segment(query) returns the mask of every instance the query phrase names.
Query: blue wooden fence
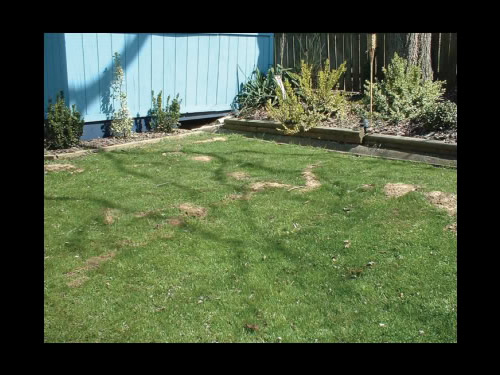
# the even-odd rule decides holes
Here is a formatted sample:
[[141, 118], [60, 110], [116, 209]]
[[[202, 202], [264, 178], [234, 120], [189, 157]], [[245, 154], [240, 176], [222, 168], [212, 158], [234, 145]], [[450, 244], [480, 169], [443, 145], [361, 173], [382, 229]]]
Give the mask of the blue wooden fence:
[[196, 34], [92, 33], [46, 33], [44, 39], [44, 108], [46, 112], [49, 98], [55, 101], [56, 93], [63, 89], [68, 105], [75, 104], [87, 122], [98, 122], [110, 119], [113, 111], [111, 85], [113, 66], [112, 56], [116, 52], [120, 53], [125, 75], [124, 86], [127, 93], [129, 108], [133, 117], [146, 117], [151, 107], [151, 90], [157, 95], [161, 89], [164, 97], [178, 95], [182, 99], [181, 110], [182, 115], [197, 113], [228, 111], [241, 85], [248, 79], [256, 66], [264, 73], [273, 65], [273, 33], [200, 33]]

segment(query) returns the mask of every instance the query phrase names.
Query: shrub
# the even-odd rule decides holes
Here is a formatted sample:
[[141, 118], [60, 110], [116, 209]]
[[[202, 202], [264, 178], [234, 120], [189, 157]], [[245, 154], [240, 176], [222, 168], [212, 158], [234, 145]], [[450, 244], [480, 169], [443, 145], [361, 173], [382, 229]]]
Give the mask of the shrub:
[[169, 104], [170, 100], [170, 96], [167, 97], [165, 108], [163, 108], [162, 103], [162, 91], [160, 91], [156, 99], [154, 96], [154, 90], [152, 93], [153, 108], [150, 112], [151, 120], [151, 126], [154, 131], [165, 132], [172, 132], [173, 129], [178, 127], [179, 123], [180, 113], [180, 103], [183, 101], [178, 99], [179, 94], [173, 99], [171, 104]]
[[127, 137], [131, 134], [133, 123], [127, 103], [127, 95], [122, 89], [124, 74], [123, 68], [121, 66], [119, 53], [115, 53], [114, 58], [114, 76], [111, 84], [113, 92], [113, 99], [120, 101], [120, 108], [114, 110], [110, 128], [112, 135]]
[[290, 75], [290, 69], [284, 69], [278, 64], [276, 68], [272, 67], [269, 69], [266, 75], [262, 74], [258, 68], [253, 71], [251, 77], [243, 86], [239, 94], [235, 98], [234, 104], [242, 116], [251, 111], [265, 106], [268, 100], [271, 100], [272, 105], [276, 105], [278, 101], [276, 90], [278, 86], [274, 77], [276, 75], [282, 75], [283, 80], [289, 80], [293, 86], [298, 87], [298, 82]]
[[56, 103], [52, 104], [50, 100], [49, 102], [47, 118], [44, 122], [44, 141], [46, 149], [63, 149], [78, 145], [79, 140], [83, 133], [84, 120], [76, 109], [76, 106], [73, 104], [71, 109], [66, 105], [62, 90], [56, 97]]
[[453, 102], [448, 100], [444, 100], [426, 108], [427, 109], [414, 119], [414, 122], [423, 125], [424, 128], [428, 130], [442, 130], [454, 128], [455, 130], [457, 127], [457, 105]]
[[[395, 53], [394, 57], [389, 65], [387, 69], [383, 67], [384, 78], [381, 82], [373, 84], [373, 108], [375, 117], [383, 119], [393, 123], [397, 123], [404, 120], [412, 120], [431, 110], [430, 108], [436, 105], [444, 93], [443, 85], [444, 81], [433, 81], [423, 79], [421, 67], [415, 65], [409, 64], [407, 60], [400, 57]], [[370, 100], [370, 82], [366, 80], [364, 102], [366, 106], [369, 106]]]
[[338, 86], [338, 82], [341, 76], [345, 71], [345, 62], [337, 70], [329, 68], [329, 60], [326, 60], [324, 69], [318, 73], [317, 82], [318, 88], [313, 88], [313, 70], [312, 66], [301, 60], [301, 66], [300, 73], [290, 73], [291, 78], [298, 84], [294, 91], [289, 80], [285, 80], [284, 85], [287, 98], [283, 98], [283, 94], [278, 86], [275, 90], [276, 97], [278, 98], [276, 107], [269, 99], [266, 108], [271, 118], [282, 123], [285, 129], [285, 134], [292, 134], [302, 131], [304, 132], [320, 124], [322, 120], [328, 118], [333, 114], [341, 115], [345, 114], [348, 107], [347, 101], [340, 92], [333, 90]]
[[317, 88], [313, 88], [312, 66], [308, 65], [303, 60], [301, 63], [301, 71], [299, 79], [300, 90], [303, 96], [305, 101], [309, 107], [323, 114], [326, 119], [334, 115], [345, 115], [348, 105], [347, 99], [340, 92], [335, 90], [338, 86], [339, 79], [346, 70], [346, 61], [337, 69], [330, 69], [330, 64], [328, 58], [325, 62], [323, 70], [319, 70], [318, 75], [316, 80], [317, 84]]
[[321, 114], [314, 110], [307, 109], [300, 101], [298, 97], [293, 90], [289, 81], [285, 79], [284, 86], [286, 95], [285, 99], [279, 85], [276, 89], [275, 92], [278, 99], [278, 103], [276, 107], [272, 105], [271, 100], [268, 100], [266, 107], [269, 114], [274, 120], [278, 121], [283, 125], [284, 129], [276, 129], [283, 132], [286, 134], [294, 134], [302, 131], [304, 132], [319, 124], [321, 120]]

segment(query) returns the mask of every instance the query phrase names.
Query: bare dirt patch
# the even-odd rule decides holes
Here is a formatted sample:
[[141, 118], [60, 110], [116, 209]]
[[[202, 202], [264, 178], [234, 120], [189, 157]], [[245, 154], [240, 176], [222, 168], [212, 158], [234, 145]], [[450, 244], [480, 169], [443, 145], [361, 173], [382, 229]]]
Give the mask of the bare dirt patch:
[[84, 275], [80, 275], [80, 276], [74, 279], [67, 283], [68, 286], [74, 288], [74, 287], [78, 287], [85, 283], [85, 282], [89, 280], [89, 277], [88, 277]]
[[359, 187], [363, 190], [371, 190], [376, 186], [373, 184], [364, 184]]
[[418, 190], [418, 186], [409, 184], [399, 183], [389, 183], [385, 185], [384, 189], [386, 196], [391, 197], [399, 197], [404, 195], [410, 192]]
[[161, 209], [150, 210], [148, 211], [139, 212], [134, 215], [136, 217], [144, 217], [152, 215], [160, 212], [164, 210], [164, 209], [159, 208]]
[[425, 194], [430, 203], [434, 205], [439, 208], [446, 210], [450, 216], [457, 216], [457, 198], [455, 194], [441, 192], [439, 191], [434, 191]]
[[250, 177], [246, 172], [242, 172], [236, 171], [238, 172], [232, 172], [227, 174], [227, 176], [231, 177], [237, 180], [244, 180], [249, 178]]
[[168, 152], [164, 152], [163, 151], [162, 156], [176, 156], [183, 155], [183, 152], [177, 151], [166, 151]]
[[192, 142], [195, 144], [209, 143], [219, 141], [227, 141], [227, 138], [225, 137], [216, 137], [209, 139], [200, 141]]
[[107, 208], [104, 212], [104, 220], [105, 224], [109, 225], [113, 224], [118, 214], [118, 211], [114, 209]]
[[445, 229], [446, 230], [448, 230], [454, 232], [456, 235], [457, 233], [457, 224], [456, 222], [446, 226]]
[[178, 207], [185, 215], [193, 217], [198, 217], [202, 218], [206, 216], [207, 214], [207, 209], [202, 207], [196, 206], [192, 204], [188, 203], [184, 203], [178, 206]]
[[71, 287], [76, 287], [80, 286], [89, 279], [86, 275], [82, 273], [95, 269], [97, 269], [100, 265], [100, 264], [113, 258], [116, 254], [115, 251], [107, 254], [99, 256], [89, 258], [85, 263], [85, 265], [67, 273], [66, 274], [67, 278], [72, 278], [72, 280], [66, 284]]
[[212, 159], [212, 157], [208, 156], [197, 156], [189, 158], [192, 160], [206, 162], [210, 162]]
[[293, 187], [292, 185], [284, 184], [273, 182], [269, 182], [263, 181], [265, 182], [257, 182], [250, 185], [250, 189], [255, 192], [262, 191], [269, 188], [289, 188]]
[[172, 217], [174, 218], [170, 218], [166, 221], [167, 223], [168, 224], [172, 226], [180, 226], [184, 224], [184, 221], [182, 217]]
[[84, 171], [84, 169], [78, 168], [75, 166], [71, 164], [48, 164], [44, 165], [44, 170], [47, 172], [52, 172], [67, 171], [80, 173]]
[[316, 167], [316, 165], [308, 165], [302, 174], [306, 181], [305, 187], [300, 189], [302, 190], [300, 191], [310, 191], [315, 189], [321, 186], [321, 183], [317, 180], [316, 176], [312, 173], [312, 169]]

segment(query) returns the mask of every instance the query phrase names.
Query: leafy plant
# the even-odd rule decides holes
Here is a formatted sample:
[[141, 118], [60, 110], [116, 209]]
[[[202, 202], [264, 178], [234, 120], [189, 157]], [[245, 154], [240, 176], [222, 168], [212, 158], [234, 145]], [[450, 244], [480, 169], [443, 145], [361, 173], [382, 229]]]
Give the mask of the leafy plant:
[[273, 107], [271, 100], [267, 101], [266, 109], [271, 117], [275, 120], [280, 122], [284, 129], [277, 128], [277, 130], [284, 132], [286, 134], [294, 134], [300, 132], [304, 132], [319, 124], [322, 118], [321, 114], [313, 109], [308, 109], [305, 105], [300, 102], [299, 98], [292, 88], [291, 83], [287, 80], [285, 80], [284, 85], [286, 96], [285, 98], [279, 86], [276, 88], [275, 92], [278, 99], [278, 105]]
[[114, 76], [111, 85], [113, 92], [113, 99], [120, 101], [120, 108], [114, 110], [110, 128], [112, 135], [126, 137], [130, 136], [133, 124], [133, 123], [127, 103], [127, 96], [123, 89], [122, 89], [124, 77], [124, 72], [121, 66], [120, 57], [120, 53], [114, 53]]
[[63, 149], [78, 145], [79, 140], [83, 133], [84, 120], [80, 113], [76, 110], [76, 106], [73, 104], [71, 109], [66, 105], [63, 92], [61, 91], [56, 97], [56, 103], [53, 105], [50, 99], [49, 102], [47, 118], [44, 122], [44, 141], [46, 149]]
[[345, 67], [346, 63], [342, 64], [337, 70], [329, 68], [329, 61], [326, 60], [324, 69], [319, 72], [316, 80], [318, 87], [313, 87], [313, 66], [302, 60], [300, 73], [289, 73], [298, 85], [295, 91], [288, 80], [285, 80], [284, 84], [286, 95], [285, 99], [279, 87], [274, 90], [279, 101], [275, 107], [272, 102], [268, 101], [266, 108], [270, 116], [283, 124], [285, 134], [292, 134], [302, 131], [304, 132], [315, 126], [319, 125], [321, 121], [329, 117], [333, 114], [343, 115], [347, 109], [347, 101], [340, 92], [334, 90], [337, 86], [341, 76], [345, 71]]
[[[393, 123], [397, 123], [404, 120], [412, 120], [423, 115], [423, 113], [430, 111], [431, 107], [436, 106], [444, 93], [444, 81], [437, 81], [423, 80], [422, 71], [419, 66], [408, 64], [407, 60], [398, 56], [396, 52], [388, 69], [383, 68], [384, 78], [381, 82], [373, 84], [373, 105], [375, 117], [383, 119]], [[370, 100], [369, 94], [365, 94], [364, 101], [368, 107]], [[365, 81], [365, 93], [369, 93], [369, 81]]]
[[153, 107], [150, 112], [151, 120], [151, 126], [154, 131], [165, 132], [172, 132], [173, 129], [178, 127], [179, 123], [180, 113], [180, 103], [183, 101], [178, 99], [179, 94], [173, 99], [170, 105], [170, 96], [167, 97], [165, 108], [163, 108], [162, 103], [162, 91], [160, 91], [157, 97], [154, 96], [154, 91], [152, 91], [152, 97]]
[[447, 100], [437, 102], [433, 105], [429, 106], [418, 116], [414, 120], [415, 123], [422, 124], [426, 130], [441, 130], [453, 128], [457, 129], [457, 106], [454, 102]]
[[[324, 63], [324, 68], [318, 72], [316, 80], [313, 80], [313, 67], [304, 61], [301, 61], [301, 69], [300, 74], [295, 75], [299, 82], [299, 93], [306, 103], [308, 107], [324, 115], [324, 118], [328, 118], [335, 114], [342, 116], [346, 113], [348, 104], [347, 99], [342, 95], [340, 91], [335, 90], [338, 86], [339, 80], [346, 69], [346, 61], [337, 69], [329, 69], [330, 64], [328, 59]], [[317, 83], [317, 87], [313, 87], [314, 81]]]
[[274, 77], [276, 75], [281, 75], [284, 80], [289, 80], [292, 84], [292, 86], [298, 87], [298, 82], [291, 76], [291, 69], [284, 69], [278, 64], [276, 68], [272, 67], [268, 70], [267, 74], [262, 74], [258, 68], [253, 71], [251, 77], [243, 86], [240, 92], [235, 99], [235, 105], [242, 116], [251, 111], [265, 106], [268, 100], [271, 100], [272, 105], [276, 105], [278, 98], [276, 94], [276, 89], [278, 86]]

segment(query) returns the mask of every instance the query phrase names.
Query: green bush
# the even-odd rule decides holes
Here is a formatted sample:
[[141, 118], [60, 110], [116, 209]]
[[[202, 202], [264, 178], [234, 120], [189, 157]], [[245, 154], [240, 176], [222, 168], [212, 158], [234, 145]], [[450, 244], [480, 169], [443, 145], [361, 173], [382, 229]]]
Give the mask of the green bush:
[[[321, 113], [325, 119], [335, 115], [342, 116], [346, 113], [348, 106], [347, 100], [340, 91], [335, 90], [338, 86], [339, 79], [346, 70], [346, 61], [337, 69], [330, 69], [330, 64], [328, 58], [324, 64], [323, 70], [319, 70], [316, 79], [313, 79], [313, 67], [301, 60], [301, 69], [300, 74], [294, 76], [299, 81], [299, 87], [298, 91], [300, 95], [311, 110]], [[317, 87], [313, 87], [313, 81], [317, 83]]]
[[[284, 83], [286, 98], [284, 98], [281, 90], [278, 85], [275, 90], [275, 94], [278, 100], [275, 106], [269, 99], [266, 108], [271, 118], [282, 123], [285, 129], [284, 134], [293, 134], [307, 131], [311, 128], [317, 126], [324, 120], [330, 117], [334, 114], [341, 116], [347, 113], [348, 103], [344, 96], [338, 91], [333, 90], [338, 86], [338, 82], [341, 76], [345, 71], [345, 62], [337, 70], [329, 68], [329, 60], [326, 60], [324, 69], [319, 71], [315, 80], [313, 78], [313, 70], [312, 66], [301, 60], [301, 66], [300, 73], [290, 73], [291, 78], [295, 81], [295, 90], [289, 80], [285, 79]], [[313, 87], [313, 81], [317, 82], [317, 87]]]
[[285, 80], [284, 85], [286, 95], [285, 99], [282, 92], [278, 85], [275, 91], [278, 101], [277, 106], [273, 106], [271, 100], [268, 100], [266, 108], [271, 118], [279, 122], [283, 125], [284, 129], [276, 129], [283, 132], [286, 134], [294, 134], [302, 131], [306, 131], [319, 124], [322, 118], [321, 114], [314, 110], [306, 109], [306, 106], [300, 102], [299, 98], [292, 88], [291, 83], [287, 80]]
[[428, 130], [436, 130], [457, 129], [457, 105], [453, 102], [448, 100], [444, 100], [426, 108], [419, 116], [414, 119], [414, 122], [421, 125]]
[[278, 64], [276, 68], [272, 67], [269, 69], [266, 75], [262, 74], [258, 68], [253, 71], [251, 77], [243, 86], [240, 92], [235, 98], [234, 105], [239, 111], [241, 116], [256, 109], [264, 107], [269, 99], [273, 105], [276, 105], [278, 101], [276, 90], [279, 86], [274, 78], [275, 75], [281, 75], [284, 80], [289, 80], [293, 87], [297, 87], [298, 83], [291, 75], [291, 69], [284, 69]]
[[76, 109], [76, 106], [73, 104], [71, 109], [66, 105], [62, 90], [56, 97], [56, 103], [53, 105], [49, 99], [49, 102], [47, 118], [44, 122], [44, 140], [45, 148], [50, 149], [60, 149], [69, 148], [78, 145], [83, 132], [84, 120]]
[[179, 123], [180, 113], [180, 103], [183, 101], [178, 99], [179, 94], [173, 99], [170, 105], [170, 96], [167, 97], [165, 108], [163, 108], [162, 101], [162, 91], [160, 91], [157, 97], [154, 96], [154, 91], [152, 91], [152, 95], [153, 107], [150, 112], [151, 120], [151, 127], [154, 131], [163, 132], [172, 132], [173, 129], [178, 127]]
[[[422, 71], [419, 66], [408, 64], [407, 60], [400, 57], [395, 53], [394, 57], [389, 65], [387, 69], [383, 68], [384, 78], [381, 82], [373, 84], [373, 106], [374, 116], [385, 120], [392, 123], [397, 123], [406, 120], [413, 120], [430, 111], [432, 107], [437, 105], [444, 93], [444, 81], [436, 81], [424, 80], [422, 76]], [[370, 94], [370, 82], [366, 80], [364, 102], [369, 112]]]

